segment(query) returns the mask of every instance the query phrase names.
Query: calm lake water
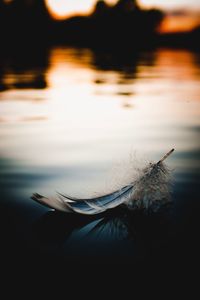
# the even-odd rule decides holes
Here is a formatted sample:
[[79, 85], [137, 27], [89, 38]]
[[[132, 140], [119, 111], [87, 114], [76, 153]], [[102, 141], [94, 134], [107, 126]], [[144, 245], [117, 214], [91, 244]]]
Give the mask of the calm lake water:
[[[189, 51], [161, 49], [152, 52], [136, 53], [112, 53], [70, 48], [55, 48], [43, 53], [7, 55], [1, 57], [0, 78], [0, 176], [2, 218], [5, 244], [13, 252], [33, 253], [47, 254], [53, 257], [66, 257], [72, 253], [77, 258], [86, 255], [89, 261], [94, 255], [111, 256], [118, 263], [128, 257], [128, 261], [144, 261], [154, 257], [154, 251], [161, 253], [172, 253], [174, 248], [178, 254], [181, 248], [193, 249], [198, 241], [197, 232], [198, 225], [200, 161], [200, 141], [199, 137], [200, 127], [200, 55]], [[168, 160], [168, 165], [173, 171], [173, 188], [172, 195], [174, 206], [166, 217], [142, 215], [129, 216], [120, 213], [106, 219], [89, 220], [72, 218], [62, 214], [58, 214], [32, 201], [30, 197], [34, 191], [49, 196], [55, 196], [57, 191], [83, 197], [107, 192], [131, 178], [131, 169], [145, 162], [159, 160], [170, 148], [175, 148], [175, 152]], [[99, 230], [90, 232], [99, 223]]]

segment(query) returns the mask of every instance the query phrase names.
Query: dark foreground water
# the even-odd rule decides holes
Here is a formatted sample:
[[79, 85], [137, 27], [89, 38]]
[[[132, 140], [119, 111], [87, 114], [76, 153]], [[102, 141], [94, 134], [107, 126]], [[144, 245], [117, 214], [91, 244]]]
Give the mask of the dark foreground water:
[[[138, 268], [155, 268], [174, 271], [183, 270], [188, 266], [197, 268], [199, 253], [198, 245], [200, 220], [199, 215], [200, 141], [199, 137], [200, 127], [200, 58], [198, 54], [182, 50], [173, 50], [161, 49], [153, 52], [128, 54], [99, 52], [69, 48], [56, 48], [43, 53], [5, 55], [1, 57], [0, 104], [0, 157], [1, 259], [5, 269], [10, 275], [23, 267], [25, 272], [34, 268], [38, 270], [53, 266], [62, 268], [81, 264], [106, 264], [134, 266]], [[176, 148], [175, 152], [168, 160], [168, 165], [173, 171], [173, 206], [156, 214], [132, 213], [120, 209], [106, 215], [91, 217], [81, 217], [58, 213], [33, 202], [30, 197], [34, 191], [49, 196], [54, 196], [57, 191], [83, 197], [107, 192], [122, 184], [124, 180], [131, 176], [130, 168], [149, 160], [159, 160], [170, 148]]]

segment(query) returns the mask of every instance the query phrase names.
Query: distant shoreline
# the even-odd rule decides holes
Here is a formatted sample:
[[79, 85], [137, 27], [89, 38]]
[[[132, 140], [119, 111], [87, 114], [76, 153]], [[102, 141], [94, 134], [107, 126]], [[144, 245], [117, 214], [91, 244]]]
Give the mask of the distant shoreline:
[[1, 46], [5, 49], [16, 49], [20, 47], [34, 48], [43, 47], [49, 47], [59, 45], [69, 45], [82, 48], [104, 49], [108, 49], [113, 51], [122, 50], [130, 51], [135, 50], [146, 50], [161, 46], [174, 48], [175, 47], [180, 48], [199, 49], [200, 31], [200, 26], [194, 29], [190, 32], [168, 33], [159, 34], [157, 31], [164, 17], [164, 12], [157, 9], [150, 9], [146, 10], [142, 9], [137, 5], [137, 1], [129, 0], [120, 0], [113, 6], [109, 6], [103, 1], [97, 1], [93, 11], [89, 16], [76, 16], [60, 21], [53, 19], [50, 15], [44, 1], [19, 1], [15, 0], [10, 4], [0, 4], [0, 26]]

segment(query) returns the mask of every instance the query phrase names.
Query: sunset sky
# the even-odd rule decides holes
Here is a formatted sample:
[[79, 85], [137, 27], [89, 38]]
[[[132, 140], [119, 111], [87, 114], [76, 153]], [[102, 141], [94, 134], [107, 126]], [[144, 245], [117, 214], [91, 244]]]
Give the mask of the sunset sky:
[[[138, 0], [139, 5], [144, 8], [150, 8], [154, 7], [159, 8], [165, 11], [167, 15], [161, 27], [161, 32], [169, 32], [190, 30], [200, 23], [200, 1], [198, 0], [143, 0]], [[46, 0], [47, 5], [52, 15], [57, 19], [61, 19], [77, 14], [86, 14], [90, 12], [97, 0]], [[107, 0], [106, 2], [111, 5], [117, 2], [115, 0]]]

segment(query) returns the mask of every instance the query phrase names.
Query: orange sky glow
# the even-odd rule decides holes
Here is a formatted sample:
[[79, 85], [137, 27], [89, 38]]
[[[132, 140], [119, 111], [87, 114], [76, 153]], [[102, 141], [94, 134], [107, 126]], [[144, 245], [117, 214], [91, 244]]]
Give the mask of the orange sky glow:
[[[182, 10], [186, 12], [178, 15], [168, 14], [161, 25], [160, 30], [162, 32], [171, 32], [188, 31], [192, 29], [196, 26], [200, 24], [199, 18], [200, 14], [200, 2], [196, 0], [170, 0], [166, 1], [160, 0], [138, 0], [138, 4], [143, 8], [150, 8], [154, 7], [159, 8], [167, 12], [175, 10]], [[91, 12], [97, 0], [46, 0], [47, 6], [52, 16], [56, 19], [60, 20], [77, 14], [81, 15], [85, 15]], [[106, 0], [107, 3], [111, 5], [116, 3], [116, 0]]]
[[172, 32], [182, 32], [189, 31], [193, 29], [198, 25], [200, 24], [199, 20], [196, 16], [188, 15], [185, 15], [181, 16], [166, 16], [161, 25], [159, 31], [163, 33]]

